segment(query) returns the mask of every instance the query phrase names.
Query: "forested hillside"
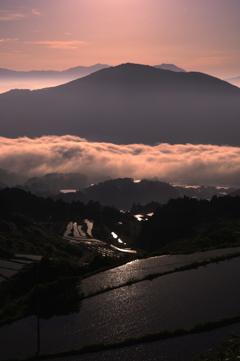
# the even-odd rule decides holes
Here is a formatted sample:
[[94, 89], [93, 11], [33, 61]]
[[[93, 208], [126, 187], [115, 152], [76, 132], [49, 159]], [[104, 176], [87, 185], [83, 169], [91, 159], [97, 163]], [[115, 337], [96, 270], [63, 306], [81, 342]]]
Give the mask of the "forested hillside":
[[183, 197], [185, 198], [172, 199], [165, 205], [160, 205], [150, 219], [142, 224], [142, 231], [140, 236], [137, 241], [137, 247], [142, 248], [149, 252], [160, 250], [164, 253], [171, 252], [176, 252], [183, 253], [225, 247], [240, 245], [240, 196], [232, 197], [228, 196], [222, 197], [218, 197], [214, 196], [210, 201], [204, 200], [197, 200], [193, 198]]
[[77, 257], [81, 253], [80, 248], [72, 245], [68, 241], [61, 239], [69, 222], [77, 222], [81, 224], [85, 218], [94, 222], [93, 232], [93, 237], [108, 242], [112, 239], [111, 232], [116, 232], [120, 237], [124, 237], [127, 241], [131, 242], [135, 239], [139, 232], [140, 224], [134, 217], [127, 213], [122, 213], [117, 209], [110, 207], [104, 207], [98, 202], [90, 201], [86, 204], [79, 202], [66, 203], [60, 199], [55, 201], [49, 198], [38, 197], [28, 192], [15, 188], [6, 188], [0, 191], [0, 257], [8, 257], [15, 253], [28, 253], [33, 254], [63, 257], [67, 257], [71, 254]]

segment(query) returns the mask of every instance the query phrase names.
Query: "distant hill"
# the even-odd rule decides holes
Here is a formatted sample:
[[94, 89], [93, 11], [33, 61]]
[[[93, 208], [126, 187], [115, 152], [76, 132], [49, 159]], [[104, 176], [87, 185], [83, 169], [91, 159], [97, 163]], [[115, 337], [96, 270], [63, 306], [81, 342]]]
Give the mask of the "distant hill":
[[103, 206], [111, 206], [123, 210], [129, 210], [134, 203], [140, 203], [144, 205], [153, 201], [161, 203], [167, 203], [172, 198], [176, 198], [180, 195], [175, 188], [167, 183], [157, 181], [143, 180], [139, 182], [135, 182], [130, 178], [117, 178], [119, 179], [108, 180], [86, 188], [80, 192], [63, 194], [53, 197], [54, 200], [60, 198], [64, 201], [69, 202], [76, 201], [87, 202], [91, 200], [100, 202]]
[[[80, 173], [50, 173], [43, 176], [36, 177], [32, 177], [23, 182], [7, 183], [6, 180], [13, 181], [14, 178], [7, 178], [5, 170], [0, 170], [0, 189], [12, 186], [16, 187], [36, 195], [44, 197], [51, 197], [54, 199], [61, 199], [69, 203], [73, 201], [80, 201], [86, 204], [89, 200], [99, 201], [101, 204], [113, 206], [119, 209], [129, 209], [134, 202], [137, 209], [146, 208], [145, 205], [153, 202], [164, 204], [171, 198], [183, 197], [186, 196], [191, 198], [195, 198], [199, 200], [206, 199], [210, 200], [214, 196], [223, 196], [228, 194], [232, 195], [236, 188], [222, 188], [211, 186], [188, 187], [178, 186], [172, 186], [165, 182], [161, 182], [157, 180], [148, 180], [144, 179], [136, 182], [130, 178], [125, 178], [111, 179], [105, 176], [100, 180], [89, 178], [85, 175]], [[96, 184], [89, 186], [93, 181]], [[17, 180], [17, 174], [15, 176]]]
[[240, 87], [240, 76], [238, 77], [237, 77], [225, 79], [226, 81], [236, 86]]
[[232, 197], [236, 196], [240, 196], [240, 189], [239, 189], [232, 191], [230, 194], [230, 196], [234, 196]]
[[102, 204], [112, 206], [118, 208], [118, 209], [129, 210], [134, 202], [137, 203], [146, 204], [152, 201], [162, 203], [166, 203], [171, 198], [177, 198], [179, 195], [177, 191], [169, 184], [164, 182], [144, 180], [136, 183], [132, 179], [128, 178], [118, 178], [120, 179], [111, 180], [103, 182], [88, 188], [84, 191], [85, 195], [90, 199], [97, 200]]
[[109, 67], [109, 65], [101, 64], [97, 64], [88, 67], [84, 66], [79, 66], [71, 68], [66, 70], [60, 71], [49, 70], [45, 71], [17, 71], [0, 68], [0, 77], [1, 81], [0, 88], [0, 93], [8, 91], [12, 89], [39, 89], [58, 85], [80, 78], [88, 75], [96, 71]]
[[[63, 80], [75, 80], [78, 78], [85, 76], [102, 69], [111, 67], [110, 65], [104, 64], [96, 64], [91, 66], [79, 66], [60, 71], [52, 70], [42, 70], [22, 71], [8, 70], [10, 69], [0, 68], [0, 75], [1, 79], [6, 80], [13, 80], [21, 78], [23, 79], [44, 78], [48, 79], [51, 78], [60, 78]], [[155, 65], [154, 67], [178, 72], [185, 72], [185, 70], [178, 67], [172, 64], [164, 64], [159, 65]]]
[[187, 72], [183, 69], [178, 67], [173, 64], [166, 64], [164, 63], [160, 65], [156, 65], [153, 67], [159, 68], [164, 70], [168, 70], [178, 72]]
[[179, 193], [180, 197], [186, 196], [192, 198], [199, 199], [197, 200], [205, 199], [209, 200], [214, 196], [216, 196], [221, 197], [230, 194], [230, 195], [237, 189], [233, 188], [222, 188], [211, 186], [188, 187], [175, 186], [175, 188]]
[[[49, 70], [43, 71], [39, 70], [25, 71], [18, 71], [0, 68], [0, 77], [1, 81], [0, 88], [0, 93], [8, 91], [12, 89], [28, 89], [33, 90], [56, 86], [71, 81], [78, 79], [105, 68], [109, 68], [111, 65], [103, 64], [97, 64], [88, 67], [86, 66], [79, 66], [71, 68], [61, 71]], [[186, 71], [171, 64], [163, 64], [161, 65], [156, 65], [155, 67], [173, 71]]]
[[0, 76], [2, 80], [33, 79], [59, 79], [67, 81], [73, 80], [81, 77], [86, 76], [96, 71], [109, 67], [109, 65], [103, 64], [97, 64], [88, 67], [86, 66], [79, 66], [71, 68], [61, 71], [50, 70], [44, 71], [37, 70], [27, 71], [17, 71], [0, 68]]
[[34, 91], [20, 90], [11, 91], [0, 95], [1, 122], [0, 129], [2, 136], [11, 137], [27, 136], [32, 137], [40, 136], [44, 134], [51, 135], [73, 134], [94, 141], [106, 141], [120, 144], [137, 143], [152, 144], [156, 142], [181, 143], [201, 143], [239, 145], [240, 118], [240, 89], [226, 82], [202, 73], [192, 72], [178, 72], [168, 71], [149, 66], [134, 64], [123, 64], [119, 66], [103, 69], [80, 79], [56, 87]]
[[86, 175], [79, 173], [49, 173], [42, 177], [33, 177], [28, 179], [24, 184], [25, 190], [28, 190], [35, 194], [40, 194], [44, 195], [45, 192], [48, 195], [58, 194], [62, 190], [77, 189], [81, 189], [87, 187], [88, 183], [88, 179]]

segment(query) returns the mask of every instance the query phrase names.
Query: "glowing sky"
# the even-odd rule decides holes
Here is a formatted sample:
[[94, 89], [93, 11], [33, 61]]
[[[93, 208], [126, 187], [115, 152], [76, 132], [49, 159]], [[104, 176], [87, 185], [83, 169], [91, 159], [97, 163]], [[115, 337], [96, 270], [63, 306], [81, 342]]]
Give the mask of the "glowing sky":
[[164, 63], [172, 63], [189, 71], [193, 70], [200, 71], [223, 78], [240, 76], [240, 0], [0, 0], [0, 67], [15, 70], [45, 70], [50, 69], [61, 70], [80, 65], [89, 66], [98, 63], [116, 65], [126, 62], [132, 62], [153, 65]]

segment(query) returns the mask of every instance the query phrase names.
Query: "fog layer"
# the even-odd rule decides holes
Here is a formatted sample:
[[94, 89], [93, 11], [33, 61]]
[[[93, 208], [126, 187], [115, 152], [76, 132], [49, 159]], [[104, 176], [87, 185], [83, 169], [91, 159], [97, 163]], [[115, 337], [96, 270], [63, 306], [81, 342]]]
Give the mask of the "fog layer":
[[58, 172], [66, 173], [73, 172], [82, 172], [90, 177], [108, 176], [112, 178], [129, 177], [136, 179], [156, 179], [176, 184], [194, 184], [224, 186], [230, 185], [235, 187], [240, 185], [240, 148], [228, 146], [181, 144], [174, 145], [163, 143], [152, 146], [140, 144], [119, 145], [101, 142], [89, 142], [85, 139], [69, 135], [64, 136], [48, 136], [32, 139], [26, 137], [14, 139], [0, 137], [0, 168], [29, 177], [43, 175], [47, 173]]

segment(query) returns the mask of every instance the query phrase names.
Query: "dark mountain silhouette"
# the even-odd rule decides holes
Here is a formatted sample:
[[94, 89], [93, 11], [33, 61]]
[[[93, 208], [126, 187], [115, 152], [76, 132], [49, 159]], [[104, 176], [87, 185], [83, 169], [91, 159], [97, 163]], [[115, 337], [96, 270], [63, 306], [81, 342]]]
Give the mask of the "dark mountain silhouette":
[[26, 177], [22, 174], [16, 173], [0, 168], [0, 187], [3, 188], [6, 186], [10, 187], [11, 186], [15, 186], [16, 184], [23, 183], [25, 180], [26, 182]]
[[233, 196], [240, 196], [240, 189], [238, 189], [233, 191], [228, 195], [235, 197]]
[[[98, 71], [102, 69], [111, 67], [110, 65], [104, 64], [96, 64], [92, 66], [79, 66], [70, 68], [62, 71], [48, 70], [42, 70], [22, 71], [8, 70], [10, 69], [0, 68], [0, 78], [3, 80], [15, 80], [20, 79], [24, 82], [24, 79], [48, 79], [50, 78], [63, 80], [68, 81], [75, 80], [84, 76], [86, 76], [94, 72]], [[178, 67], [173, 64], [164, 64], [159, 65], [155, 65], [154, 67], [178, 72], [185, 72], [185, 70]]]
[[82, 225], [85, 218], [89, 219], [94, 222], [94, 226], [92, 230], [93, 237], [111, 243], [114, 241], [110, 232], [115, 232], [127, 242], [129, 247], [139, 233], [140, 224], [133, 215], [127, 213], [123, 213], [118, 210], [111, 207], [104, 207], [98, 202], [91, 201], [86, 204], [79, 202], [66, 203], [59, 199], [55, 201], [49, 198], [39, 197], [23, 190], [16, 188], [6, 188], [0, 191], [0, 257], [12, 257], [16, 253], [21, 253], [54, 256], [67, 258], [71, 253], [74, 257], [81, 255], [81, 251], [62, 239], [62, 236], [66, 229], [67, 222], [77, 222]]
[[80, 201], [85, 203], [91, 200], [100, 202], [103, 206], [109, 206], [129, 211], [133, 203], [140, 203], [144, 205], [154, 200], [155, 202], [164, 203], [168, 202], [172, 198], [176, 198], [180, 195], [175, 188], [167, 183], [157, 181], [143, 180], [136, 183], [130, 178], [117, 178], [119, 179], [108, 180], [86, 188], [79, 192], [73, 193], [61, 194], [51, 198], [56, 199], [61, 198], [64, 202]]
[[202, 143], [239, 145], [240, 89], [228, 83], [205, 74], [193, 72], [174, 72], [143, 65], [131, 64], [124, 64], [119, 66], [103, 69], [83, 78], [56, 87], [34, 91], [28, 91], [14, 90], [0, 95], [1, 123], [1, 135], [8, 137], [28, 136], [32, 137], [52, 134], [57, 135], [72, 134], [85, 137], [89, 140], [114, 142], [119, 143], [143, 143], [151, 144], [157, 142], [182, 143]]
[[[0, 88], [0, 93], [6, 92], [12, 89], [39, 89], [56, 86], [78, 79], [105, 68], [109, 68], [111, 65], [103, 64], [97, 64], [88, 67], [84, 66], [79, 66], [71, 68], [61, 71], [50, 70], [44, 71], [18, 71], [0, 68], [0, 77], [1, 81]], [[163, 64], [155, 66], [160, 68], [175, 71], [184, 71], [183, 69], [179, 68], [172, 64]]]
[[85, 188], [88, 184], [88, 179], [86, 175], [79, 173], [49, 173], [42, 177], [33, 177], [28, 179], [24, 184], [25, 188], [35, 194], [44, 194], [45, 191], [48, 194], [58, 194], [61, 190], [78, 189]]
[[219, 197], [224, 196], [230, 194], [236, 190], [235, 188], [221, 188], [212, 186], [208, 186], [190, 187], [175, 186], [175, 188], [179, 193], [180, 197], [186, 196], [192, 198], [199, 199], [197, 200], [205, 199], [210, 200], [213, 196], [217, 196]]
[[0, 190], [6, 188], [7, 186], [7, 184], [2, 182], [1, 180], [0, 183]]
[[152, 217], [147, 221], [142, 224], [142, 230], [137, 242], [137, 247], [150, 251], [154, 251], [165, 248], [163, 252], [178, 250], [178, 252], [190, 252], [209, 249], [229, 247], [238, 245], [240, 241], [239, 232], [240, 197], [232, 197], [228, 196], [220, 197], [214, 196], [210, 201], [193, 199], [187, 197], [175, 199], [171, 199], [167, 204], [159, 206]]
[[[210, 199], [214, 196], [223, 196], [229, 194], [237, 190], [234, 188], [228, 188], [228, 189], [210, 186], [189, 187], [177, 186], [172, 186], [165, 182], [161, 182], [156, 180], [143, 180], [135, 182], [130, 178], [109, 179], [109, 177], [102, 175], [102, 179], [95, 179], [81, 173], [50, 173], [43, 176], [34, 177], [30, 178], [23, 182], [18, 182], [21, 178], [18, 174], [10, 173], [0, 168], [0, 189], [12, 186], [32, 193], [39, 196], [47, 197], [49, 196], [55, 199], [62, 199], [67, 202], [78, 201], [86, 203], [91, 200], [99, 201], [105, 205], [113, 205], [118, 208], [123, 209], [129, 209], [134, 202], [139, 210], [147, 204], [152, 202], [165, 204], [170, 198], [183, 197], [185, 196], [198, 199]], [[93, 186], [88, 185], [94, 182]]]
[[163, 63], [160, 65], [156, 65], [153, 67], [159, 68], [165, 70], [169, 70], [177, 72], [187, 72], [183, 69], [178, 67], [173, 64], [167, 64]]

